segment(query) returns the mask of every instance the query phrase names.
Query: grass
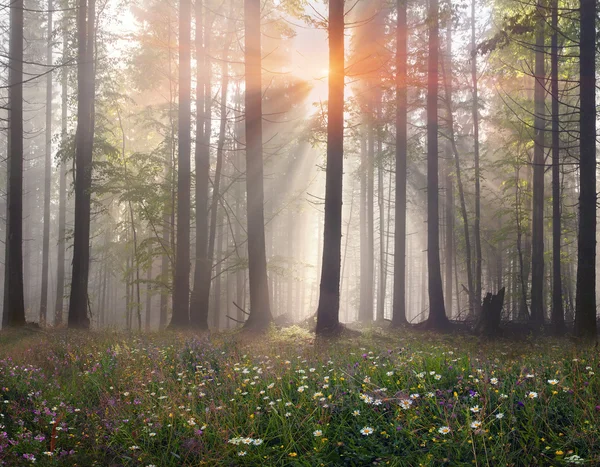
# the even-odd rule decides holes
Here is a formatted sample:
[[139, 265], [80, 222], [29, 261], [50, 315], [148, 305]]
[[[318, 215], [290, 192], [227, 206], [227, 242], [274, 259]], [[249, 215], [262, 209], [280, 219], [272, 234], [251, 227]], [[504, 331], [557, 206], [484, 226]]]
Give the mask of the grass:
[[341, 338], [330, 343], [315, 342], [313, 336], [298, 328], [290, 328], [256, 341], [228, 333], [201, 336], [173, 333], [142, 335], [99, 333], [0, 334], [0, 465], [157, 466], [332, 466], [337, 465], [468, 466], [600, 465], [600, 387], [598, 350], [546, 338], [521, 342], [483, 342], [471, 337], [368, 330], [360, 337]]

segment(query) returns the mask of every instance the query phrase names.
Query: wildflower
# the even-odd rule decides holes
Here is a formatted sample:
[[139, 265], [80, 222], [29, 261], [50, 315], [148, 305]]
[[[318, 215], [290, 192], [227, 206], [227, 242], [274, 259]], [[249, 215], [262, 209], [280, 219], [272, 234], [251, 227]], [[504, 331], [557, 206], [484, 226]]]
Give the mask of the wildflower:
[[505, 416], [504, 415], [503, 413], [499, 413], [495, 415], [496, 419], [501, 419]]
[[533, 374], [528, 374], [527, 373], [526, 378], [530, 379], [535, 377], [535, 375]]
[[558, 450], [554, 453], [558, 456], [560, 456], [564, 455], [564, 452], [562, 450]]
[[433, 392], [430, 392], [426, 393], [426, 395], [428, 398], [432, 398], [436, 396], [435, 395]]
[[415, 394], [411, 394], [410, 397], [413, 400], [415, 400], [419, 398], [421, 396], [417, 393], [413, 393]]
[[412, 400], [406, 399], [404, 399], [400, 401], [400, 407], [405, 410], [411, 409], [410, 408], [412, 404]]
[[394, 372], [393, 371], [389, 371], [385, 374], [388, 376], [393, 376], [394, 374]]
[[316, 437], [321, 437], [323, 434], [324, 433], [320, 430], [317, 430], [313, 431], [313, 436]]
[[367, 436], [373, 433], [374, 432], [373, 428], [366, 426], [360, 430], [360, 432], [363, 436]]
[[434, 377], [434, 379], [439, 381], [440, 379], [441, 381], [442, 376], [440, 374], [436, 374]]
[[297, 457], [297, 453], [295, 452], [291, 452], [287, 455], [290, 457]]
[[559, 381], [555, 379], [552, 379], [548, 380], [548, 383], [553, 386], [558, 384], [559, 382]]
[[134, 446], [129, 447], [129, 450], [136, 451], [134, 450], [139, 450], [140, 448], [140, 447], [136, 445], [132, 445]]
[[354, 410], [352, 413], [353, 417], [354, 415], [355, 417], [360, 415], [360, 410]]
[[584, 459], [577, 455], [574, 454], [565, 458], [563, 459], [569, 464], [581, 465], [585, 463]]
[[150, 437], [155, 437], [156, 435], [156, 433], [152, 432], [150, 433], [149, 434]]
[[490, 383], [493, 385], [497, 385], [498, 383], [498, 379], [495, 377], [494, 377], [490, 379]]
[[292, 416], [293, 415], [289, 412], [287, 412], [283, 415], [287, 418], [288, 418]]
[[480, 411], [480, 409], [478, 405], [474, 405], [476, 406], [470, 408], [470, 411], [473, 413], [479, 413]]
[[254, 439], [252, 443], [254, 446], [258, 446], [262, 444], [263, 444], [263, 440], [261, 439]]
[[246, 456], [247, 454], [247, 452], [245, 451], [238, 451], [237, 455], [241, 457]]
[[23, 454], [23, 458], [31, 462], [31, 463], [35, 463], [36, 461], [36, 459], [34, 455], [32, 454]]
[[481, 427], [482, 423], [479, 421], [473, 421], [470, 425], [472, 429], [479, 429]]
[[530, 391], [527, 395], [528, 398], [530, 399], [534, 399], [538, 397], [538, 393], [533, 391]]
[[443, 426], [439, 428], [438, 431], [440, 434], [445, 435], [451, 432], [450, 428], [447, 426]]
[[45, 451], [43, 454], [49, 457], [52, 457], [53, 455], [54, 454], [50, 451]]

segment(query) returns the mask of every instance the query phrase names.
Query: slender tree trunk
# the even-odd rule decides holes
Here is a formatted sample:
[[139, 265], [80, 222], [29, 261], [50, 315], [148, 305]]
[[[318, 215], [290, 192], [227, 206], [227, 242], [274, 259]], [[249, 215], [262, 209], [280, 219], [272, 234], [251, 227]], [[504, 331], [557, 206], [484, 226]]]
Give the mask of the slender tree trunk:
[[429, 316], [427, 322], [429, 328], [441, 330], [447, 328], [448, 322], [445, 312], [441, 274], [439, 243], [439, 187], [438, 162], [439, 158], [438, 147], [438, 88], [439, 24], [438, 0], [430, 0], [428, 16], [429, 30], [429, 50], [427, 88], [427, 255], [428, 277], [429, 307]]
[[7, 170], [8, 175], [5, 256], [5, 277], [2, 327], [13, 326], [24, 326], [25, 320], [23, 273], [23, 162], [24, 158], [23, 149], [23, 32], [24, 27], [23, 10], [23, 0], [14, 0], [10, 5], [9, 73], [9, 120]]
[[481, 239], [480, 223], [481, 219], [480, 160], [479, 135], [479, 112], [477, 54], [475, 30], [476, 22], [476, 16], [475, 12], [476, 2], [472, 0], [471, 5], [471, 72], [473, 100], [472, 105], [473, 131], [474, 145], [475, 209], [474, 230], [475, 252], [475, 265], [474, 290], [471, 290], [475, 295], [472, 301], [474, 306], [474, 311], [476, 316], [480, 316], [482, 299], [482, 262]]
[[[195, 190], [196, 212], [196, 253], [194, 277], [194, 286], [191, 298], [190, 311], [190, 318], [193, 326], [202, 329], [208, 329], [208, 313], [211, 269], [207, 255], [208, 235], [209, 224], [208, 219], [208, 201], [210, 158], [210, 135], [205, 135], [205, 124], [206, 118], [211, 118], [211, 102], [205, 102], [205, 81], [207, 77], [207, 66], [211, 66], [204, 46], [203, 23], [203, 1], [197, 0], [195, 5], [196, 17], [196, 27], [195, 38], [197, 69], [196, 92], [196, 136], [195, 157], [196, 175]], [[210, 89], [207, 94], [210, 96]]]
[[[47, 321], [48, 281], [49, 257], [50, 219], [51, 176], [52, 168], [52, 73], [46, 74], [46, 117], [45, 140], [45, 158], [44, 181], [44, 209], [42, 259], [41, 289], [40, 306], [40, 324], [45, 325]], [[53, 13], [53, 0], [48, 0], [47, 41], [47, 55], [46, 60], [47, 66], [51, 69], [53, 60], [52, 53]]]
[[95, 87], [94, 52], [95, 26], [95, 0], [80, 0], [78, 14], [78, 101], [75, 163], [76, 167], [75, 190], [75, 208], [72, 273], [68, 323], [69, 328], [89, 328], [90, 321], [87, 315], [88, 307], [88, 283], [90, 260], [91, 183], [92, 179], [92, 159], [94, 135], [94, 101]]
[[596, 2], [592, 0], [581, 0], [580, 13], [581, 30], [580, 35], [580, 156], [579, 176], [580, 180], [577, 283], [576, 293], [575, 330], [576, 336], [595, 337], [597, 333], [596, 320], [596, 221], [596, 203], [597, 199], [596, 182], [596, 126], [595, 87], [596, 35], [595, 21], [596, 17]]
[[344, 0], [329, 0], [329, 95], [327, 133], [327, 156], [324, 233], [322, 269], [316, 331], [318, 335], [323, 335], [336, 332], [339, 328], [340, 280], [341, 252], [343, 159], [344, 93]]
[[190, 161], [191, 143], [190, 139], [191, 117], [191, 66], [190, 62], [191, 22], [191, 0], [180, 0], [179, 21], [179, 119], [178, 158], [176, 251], [173, 298], [173, 313], [170, 327], [186, 327], [190, 321], [189, 313], [190, 245], [190, 187], [191, 183], [190, 168]]
[[[378, 197], [379, 219], [379, 255], [379, 273], [378, 292], [376, 316], [377, 321], [382, 323], [385, 318], [385, 304], [386, 282], [387, 278], [386, 273], [386, 249], [385, 245], [386, 231], [385, 224], [384, 175], [383, 158], [381, 158], [382, 150], [382, 143], [381, 138], [378, 133], [378, 153], [381, 159], [378, 169]], [[380, 116], [380, 108], [381, 104], [380, 99], [378, 99], [378, 120]]]
[[250, 292], [250, 314], [245, 324], [246, 328], [254, 330], [263, 330], [267, 328], [272, 320], [269, 299], [265, 239], [262, 139], [261, 37], [260, 28], [260, 0], [244, 0], [245, 10], [245, 74], [246, 82], [245, 105], [246, 161], [247, 173], [246, 177], [247, 197], [248, 249]]
[[396, 81], [396, 143], [395, 166], [395, 226], [394, 261], [394, 284], [392, 326], [399, 326], [407, 323], [406, 308], [406, 209], [407, 197], [406, 193], [407, 185], [407, 11], [406, 0], [397, 0], [398, 19], [397, 30]]
[[[453, 317], [453, 287], [454, 239], [454, 220], [455, 216], [454, 195], [454, 188], [451, 173], [452, 157], [453, 157], [451, 137], [453, 139], [453, 127], [448, 133], [448, 139], [445, 143], [445, 158], [444, 162], [445, 180], [445, 288], [445, 306], [447, 316]], [[446, 47], [444, 73], [444, 80], [446, 84], [446, 99], [449, 100], [447, 108], [448, 116], [447, 120], [448, 124], [453, 123], [452, 107], [452, 23], [451, 17], [446, 20]], [[452, 1], [448, 0], [448, 6], [450, 12], [452, 8]]]
[[367, 175], [368, 167], [367, 144], [367, 121], [366, 116], [363, 112], [361, 119], [360, 146], [360, 203], [359, 207], [360, 241], [360, 272], [359, 276], [360, 288], [359, 307], [358, 318], [360, 322], [366, 322], [370, 320], [372, 315], [369, 305], [368, 291], [369, 287], [369, 282], [373, 280], [369, 276], [368, 262], [369, 254], [368, 224], [367, 217]]
[[[63, 321], [63, 311], [65, 274], [66, 224], [66, 204], [67, 200], [66, 173], [66, 165], [65, 161], [61, 161], [60, 165], [59, 186], [58, 236], [57, 255], [57, 282], [55, 312], [55, 326], [60, 326]], [[62, 71], [61, 76], [61, 142], [62, 148], [66, 148], [67, 140], [68, 96], [68, 70], [66, 66]], [[63, 29], [63, 63], [66, 63], [68, 55], [68, 21], [64, 18], [62, 27]]]
[[531, 313], [530, 318], [533, 325], [537, 329], [544, 324], [543, 302], [544, 260], [544, 182], [545, 157], [544, 153], [545, 137], [545, 71], [544, 67], [545, 57], [544, 24], [545, 6], [541, 0], [537, 0], [538, 20], [536, 35], [535, 70], [535, 81], [534, 100], [535, 104], [534, 125], [533, 189], [532, 248]]
[[151, 328], [152, 294], [151, 279], [152, 281], [152, 261], [147, 269], [146, 282], [146, 293], [145, 316], [145, 331], [149, 332]]
[[559, 116], [558, 57], [558, 0], [552, 0], [552, 26], [551, 61], [552, 125], [552, 186], [553, 214], [552, 218], [553, 240], [552, 270], [553, 276], [551, 320], [554, 334], [562, 335], [565, 331], [561, 269], [561, 210], [560, 163]]

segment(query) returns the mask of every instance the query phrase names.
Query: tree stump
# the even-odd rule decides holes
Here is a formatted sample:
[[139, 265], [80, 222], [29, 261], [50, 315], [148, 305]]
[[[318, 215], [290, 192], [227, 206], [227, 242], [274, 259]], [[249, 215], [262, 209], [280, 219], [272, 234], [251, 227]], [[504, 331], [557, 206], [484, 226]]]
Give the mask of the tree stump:
[[490, 337], [498, 335], [500, 330], [501, 315], [504, 301], [505, 291], [505, 286], [496, 294], [488, 293], [484, 299], [482, 305], [481, 316], [475, 330], [478, 334]]

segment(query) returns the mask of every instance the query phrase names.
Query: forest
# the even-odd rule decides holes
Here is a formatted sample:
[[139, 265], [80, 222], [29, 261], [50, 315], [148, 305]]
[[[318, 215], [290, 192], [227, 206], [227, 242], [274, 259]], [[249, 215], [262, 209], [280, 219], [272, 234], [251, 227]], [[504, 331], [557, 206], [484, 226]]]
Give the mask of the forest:
[[0, 343], [0, 466], [45, 465], [167, 466], [232, 465], [464, 466], [600, 465], [600, 356], [597, 350], [597, 142], [596, 81], [598, 5], [594, 0], [14, 0], [0, 5], [0, 237], [4, 242]]

